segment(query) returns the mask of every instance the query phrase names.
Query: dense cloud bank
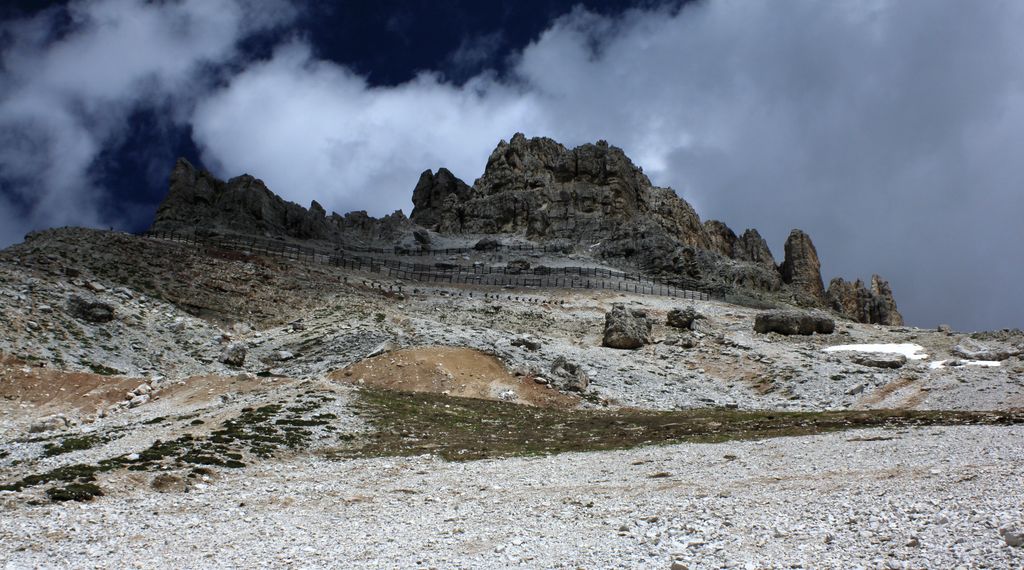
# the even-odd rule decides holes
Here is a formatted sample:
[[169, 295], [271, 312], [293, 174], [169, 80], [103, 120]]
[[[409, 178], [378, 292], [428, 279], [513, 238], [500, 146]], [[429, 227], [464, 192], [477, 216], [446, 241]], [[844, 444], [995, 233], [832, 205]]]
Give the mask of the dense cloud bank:
[[[1024, 144], [1024, 4], [1014, 2], [862, 1], [756, 3], [722, 0], [601, 17], [578, 9], [558, 19], [533, 43], [512, 53], [507, 73], [484, 72], [456, 85], [431, 70], [400, 86], [374, 86], [342, 65], [320, 59], [300, 33], [280, 42], [268, 58], [252, 61], [239, 52], [239, 43], [270, 26], [286, 25], [295, 14], [284, 5], [223, 0], [149, 4], [127, 0], [98, 0], [71, 4], [72, 25], [55, 36], [53, 12], [5, 26], [3, 77], [0, 87], [0, 218], [0, 243], [16, 242], [28, 228], [63, 224], [120, 225], [99, 207], [110, 197], [89, 173], [96, 156], [118, 140], [125, 115], [142, 105], [163, 108], [175, 123], [189, 126], [205, 163], [223, 177], [250, 171], [287, 198], [307, 205], [314, 198], [332, 210], [366, 209], [376, 214], [410, 207], [411, 190], [421, 170], [445, 166], [468, 181], [479, 175], [494, 144], [516, 132], [549, 136], [568, 145], [603, 139], [621, 147], [660, 185], [672, 186], [707, 218], [721, 219], [737, 230], [756, 226], [779, 254], [788, 229], [799, 226], [812, 235], [823, 260], [825, 276], [867, 277], [874, 271], [889, 277], [908, 322], [927, 326], [944, 320], [963, 328], [1024, 326], [1024, 301], [1010, 291], [1024, 271], [1019, 243], [1024, 242], [1024, 162], [1015, 157]], [[492, 48], [486, 35], [467, 39], [453, 59]], [[244, 16], [266, 14], [259, 22]]]

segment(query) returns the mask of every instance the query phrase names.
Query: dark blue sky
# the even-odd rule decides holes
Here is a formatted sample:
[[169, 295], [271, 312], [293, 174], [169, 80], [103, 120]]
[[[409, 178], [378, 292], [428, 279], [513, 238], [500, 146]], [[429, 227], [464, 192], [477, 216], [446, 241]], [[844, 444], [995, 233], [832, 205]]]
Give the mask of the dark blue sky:
[[823, 261], [823, 278], [869, 279], [876, 272], [889, 280], [908, 323], [931, 326], [943, 321], [964, 329], [1024, 327], [1024, 299], [1014, 293], [1023, 278], [1024, 199], [1024, 50], [1024, 3], [945, 0], [700, 1], [696, 2], [499, 1], [321, 2], [294, 0], [77, 0], [71, 4], [17, 0], [0, 4], [0, 247], [19, 241], [30, 230], [63, 225], [144, 229], [166, 190], [167, 174], [180, 155], [224, 178], [246, 173], [262, 178], [275, 193], [306, 206], [314, 199], [338, 213], [362, 209], [376, 216], [411, 207], [410, 195], [420, 172], [444, 166], [469, 183], [479, 176], [494, 145], [518, 132], [553, 138], [569, 147], [602, 139], [622, 148], [659, 186], [672, 187], [706, 219], [721, 219], [737, 232], [756, 227], [778, 257], [792, 227], [809, 232]]

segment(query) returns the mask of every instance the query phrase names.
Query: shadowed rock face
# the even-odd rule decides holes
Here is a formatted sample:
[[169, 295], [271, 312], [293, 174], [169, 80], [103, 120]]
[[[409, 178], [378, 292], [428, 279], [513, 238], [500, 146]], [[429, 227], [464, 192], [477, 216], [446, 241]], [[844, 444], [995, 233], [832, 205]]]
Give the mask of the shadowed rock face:
[[820, 263], [817, 253], [810, 236], [798, 229], [793, 229], [790, 234], [785, 244], [785, 258], [780, 270], [784, 282], [793, 285], [801, 292], [805, 293], [815, 302], [823, 302], [825, 298], [825, 292], [820, 273]]
[[411, 220], [440, 233], [492, 234], [499, 233], [519, 233], [534, 239], [568, 239], [579, 242], [629, 239], [631, 248], [640, 240], [662, 236], [678, 246], [694, 246], [709, 250], [710, 242], [694, 209], [669, 189], [654, 187], [643, 173], [621, 150], [602, 141], [569, 149], [548, 138], [529, 138], [517, 133], [510, 142], [502, 141], [491, 154], [484, 173], [470, 189], [461, 181], [449, 179], [444, 169], [431, 177], [425, 172], [418, 185]]
[[903, 319], [897, 308], [889, 283], [877, 275], [873, 275], [870, 289], [859, 279], [852, 283], [839, 278], [834, 278], [830, 283], [826, 296], [826, 300], [829, 308], [851, 319], [862, 323], [898, 326], [903, 325]]
[[725, 224], [717, 220], [706, 220], [703, 225], [709, 240], [709, 249], [726, 257], [735, 258], [735, 248], [737, 241], [737, 237], [733, 231]]
[[776, 264], [775, 260], [766, 242], [756, 229], [747, 229], [736, 241], [734, 245], [733, 256], [735, 259], [769, 266], [774, 268]]
[[412, 199], [414, 208], [411, 219], [415, 224], [447, 233], [461, 233], [464, 229], [464, 224], [458, 204], [468, 198], [473, 189], [455, 176], [447, 168], [440, 168], [435, 175], [429, 169], [422, 173], [413, 193]]
[[354, 212], [341, 216], [334, 214], [328, 215], [320, 204], [313, 200], [309, 209], [284, 200], [269, 190], [262, 181], [246, 174], [223, 182], [208, 172], [199, 170], [182, 157], [177, 162], [171, 174], [169, 192], [157, 211], [151, 231], [200, 232], [230, 232], [269, 237], [286, 237], [301, 240], [323, 240], [338, 241], [345, 235], [395, 235], [409, 223], [400, 211], [381, 219], [372, 218], [364, 212]]

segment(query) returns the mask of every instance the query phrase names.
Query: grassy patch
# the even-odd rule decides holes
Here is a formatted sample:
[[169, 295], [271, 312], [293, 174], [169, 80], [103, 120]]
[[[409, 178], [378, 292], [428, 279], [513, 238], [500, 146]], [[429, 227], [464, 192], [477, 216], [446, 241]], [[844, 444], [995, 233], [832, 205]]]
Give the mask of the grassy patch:
[[96, 465], [75, 464], [58, 468], [42, 474], [31, 475], [11, 484], [0, 485], [0, 491], [19, 491], [25, 488], [56, 481], [65, 483], [78, 482], [86, 483], [95, 481], [95, 473], [107, 470], [106, 466]]
[[[12, 483], [0, 485], [0, 490], [17, 491], [49, 483], [61, 484], [46, 491], [52, 500], [88, 500], [55, 498], [75, 495], [82, 490], [81, 485], [92, 484], [98, 474], [122, 468], [134, 471], [155, 471], [170, 466], [178, 468], [215, 466], [229, 468], [245, 467], [245, 454], [267, 459], [280, 451], [306, 448], [315, 433], [308, 427], [325, 426], [334, 417], [328, 413], [312, 417], [303, 417], [316, 411], [330, 398], [317, 394], [303, 396], [291, 409], [279, 404], [271, 404], [256, 408], [245, 408], [237, 417], [227, 420], [207, 436], [196, 437], [188, 433], [172, 441], [158, 440], [134, 457], [123, 455], [107, 459], [94, 464], [79, 464], [61, 467], [44, 473], [30, 475]], [[88, 448], [109, 440], [97, 435], [67, 438], [58, 443], [46, 444], [47, 456]], [[167, 419], [155, 418], [148, 423]]]
[[78, 501], [88, 501], [96, 497], [104, 494], [98, 486], [92, 483], [75, 483], [60, 487], [49, 488], [46, 493], [52, 502]]
[[117, 369], [88, 361], [81, 361], [82, 365], [87, 367], [95, 374], [106, 376], [123, 375], [124, 373]]
[[104, 437], [97, 435], [85, 435], [81, 436], [69, 437], [58, 443], [48, 443], [44, 445], [44, 455], [50, 457], [70, 452], [89, 449], [99, 444], [109, 441], [109, 438]]
[[663, 412], [634, 410], [592, 411], [543, 409], [501, 402], [449, 397], [433, 394], [396, 392], [373, 389], [362, 389], [355, 404], [376, 430], [339, 446], [328, 455], [339, 457], [412, 455], [434, 453], [450, 460], [471, 460], [498, 457], [549, 454], [571, 451], [604, 450], [683, 442], [712, 442], [814, 434], [840, 430], [873, 427], [901, 427], [929, 425], [1024, 423], [1024, 413], [1011, 413], [871, 410], [866, 411], [803, 412], [746, 411], [723, 409], [705, 409]]

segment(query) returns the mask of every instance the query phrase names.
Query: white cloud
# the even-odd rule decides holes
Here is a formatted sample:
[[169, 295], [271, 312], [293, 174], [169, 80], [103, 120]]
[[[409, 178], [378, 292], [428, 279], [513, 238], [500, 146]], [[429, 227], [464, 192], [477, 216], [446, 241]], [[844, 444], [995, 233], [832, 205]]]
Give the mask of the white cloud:
[[[194, 98], [202, 94], [211, 67], [233, 59], [238, 40], [270, 23], [263, 18], [255, 21], [248, 12], [287, 17], [288, 7], [275, 1], [255, 3], [226, 0], [185, 0], [181, 2], [150, 3], [139, 0], [99, 0], [72, 2], [66, 9], [70, 24], [62, 23], [59, 10], [48, 10], [33, 18], [5, 24], [2, 31], [11, 39], [4, 52], [0, 91], [0, 186], [6, 195], [0, 215], [0, 243], [17, 242], [28, 229], [69, 224], [103, 226], [121, 222], [102, 208], [109, 195], [96, 185], [90, 172], [99, 153], [121, 137], [129, 115], [141, 106], [155, 106], [186, 116]], [[58, 27], [67, 25], [69, 30], [58, 35]]]
[[307, 206], [313, 198], [340, 212], [364, 208], [378, 214], [411, 207], [411, 192], [421, 171], [444, 165], [466, 178], [482, 172], [487, 155], [499, 139], [521, 129], [536, 129], [532, 97], [484, 76], [459, 87], [444, 83], [434, 74], [422, 74], [411, 82], [392, 88], [370, 88], [362, 78], [333, 63], [314, 59], [307, 44], [293, 43], [279, 48], [270, 61], [254, 65], [233, 79], [225, 89], [198, 104], [193, 121], [194, 138], [204, 153], [204, 161], [226, 176], [247, 172], [263, 178], [272, 190]]

